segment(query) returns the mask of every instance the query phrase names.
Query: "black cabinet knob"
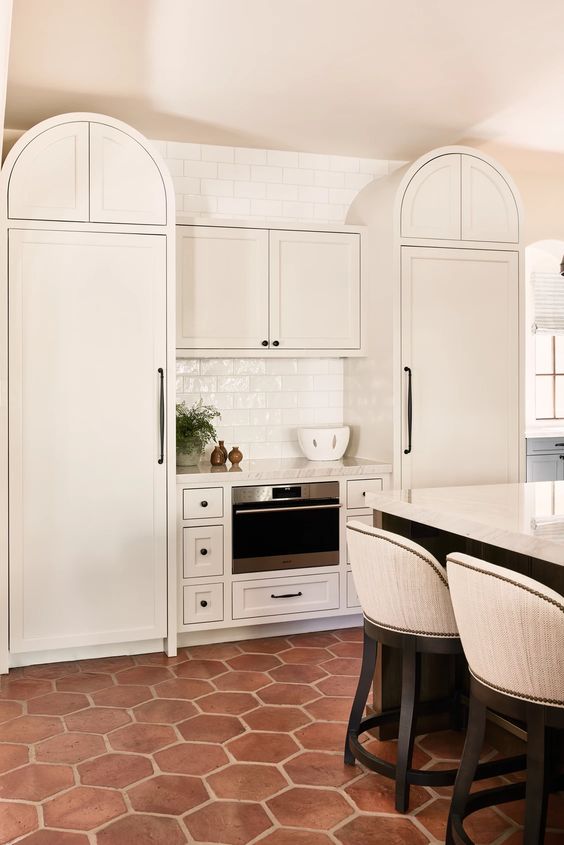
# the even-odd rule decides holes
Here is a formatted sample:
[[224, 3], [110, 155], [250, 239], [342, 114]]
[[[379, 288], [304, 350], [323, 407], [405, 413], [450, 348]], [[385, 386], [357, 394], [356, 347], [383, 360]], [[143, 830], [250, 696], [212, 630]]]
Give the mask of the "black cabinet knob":
[[262, 342], [262, 346], [266, 347], [267, 345], [268, 347], [268, 342], [267, 340], [263, 340]]
[[207, 548], [203, 548], [200, 550], [200, 554], [203, 556], [205, 556], [209, 553], [208, 552]]
[[201, 607], [205, 608], [206, 606], [207, 608], [208, 604], [207, 600], [201, 600], [200, 603]]
[[278, 347], [280, 345], [279, 342], [280, 341], [273, 341], [273, 344], [271, 344], [275, 347]]
[[202, 500], [201, 502], [201, 506], [204, 508], [206, 508], [208, 506], [208, 502], [206, 500]]

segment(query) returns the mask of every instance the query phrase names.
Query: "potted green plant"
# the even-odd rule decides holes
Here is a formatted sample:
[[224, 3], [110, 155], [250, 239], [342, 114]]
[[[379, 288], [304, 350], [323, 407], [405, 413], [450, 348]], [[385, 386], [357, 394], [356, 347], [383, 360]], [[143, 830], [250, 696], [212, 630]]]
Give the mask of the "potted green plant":
[[186, 406], [185, 402], [177, 403], [176, 408], [176, 435], [177, 465], [184, 466], [192, 466], [198, 463], [206, 445], [211, 441], [216, 441], [216, 431], [213, 423], [214, 419], [220, 417], [219, 411], [213, 405], [205, 405], [201, 399], [191, 407]]

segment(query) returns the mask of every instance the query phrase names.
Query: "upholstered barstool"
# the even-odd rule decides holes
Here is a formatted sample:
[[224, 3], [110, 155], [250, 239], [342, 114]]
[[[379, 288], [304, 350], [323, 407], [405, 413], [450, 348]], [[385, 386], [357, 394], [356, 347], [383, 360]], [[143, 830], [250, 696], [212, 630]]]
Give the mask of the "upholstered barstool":
[[[427, 772], [413, 769], [412, 762], [416, 718], [424, 712], [443, 710], [454, 707], [454, 701], [420, 705], [419, 697], [421, 654], [426, 653], [452, 655], [461, 654], [461, 647], [449, 593], [446, 571], [432, 555], [419, 545], [395, 534], [352, 521], [347, 524], [347, 537], [352, 574], [364, 617], [364, 642], [361, 672], [350, 716], [345, 745], [345, 762], [352, 765], [357, 758], [369, 769], [396, 780], [396, 809], [402, 813], [408, 810], [410, 784], [439, 786], [453, 784], [457, 770]], [[362, 719], [375, 670], [378, 642], [402, 651], [402, 684], [400, 709]], [[397, 761], [394, 765], [368, 752], [358, 738], [364, 731], [399, 721]]]
[[[461, 640], [471, 673], [471, 686], [468, 731], [459, 772], [455, 785], [447, 832], [447, 844], [472, 845], [472, 841], [463, 828], [463, 819], [471, 813], [486, 806], [525, 798], [524, 845], [541, 845], [544, 839], [548, 793], [564, 787], [564, 777], [553, 772], [551, 756], [553, 733], [564, 728], [564, 597], [531, 578], [462, 554], [452, 554], [446, 559], [453, 606]], [[483, 741], [488, 708], [525, 724], [527, 732], [526, 782], [507, 785], [470, 794]]]

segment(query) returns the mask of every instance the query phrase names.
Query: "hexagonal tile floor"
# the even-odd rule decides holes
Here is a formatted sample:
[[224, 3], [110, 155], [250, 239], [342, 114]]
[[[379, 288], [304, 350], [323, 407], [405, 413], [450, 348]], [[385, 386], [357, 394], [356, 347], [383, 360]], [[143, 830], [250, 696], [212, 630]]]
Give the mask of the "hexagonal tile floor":
[[[361, 630], [345, 630], [186, 648], [173, 660], [159, 654], [71, 662], [15, 669], [0, 679], [0, 845], [184, 845], [373, 845], [435, 845], [443, 841], [450, 789], [412, 788], [410, 814], [400, 817], [393, 809], [393, 784], [359, 767], [344, 766], [341, 749], [360, 662]], [[482, 811], [468, 821], [469, 832], [480, 845], [519, 845], [522, 840], [522, 807], [516, 804]], [[416, 765], [428, 767], [443, 767], [460, 756], [461, 736], [447, 731], [417, 738]], [[546, 844], [564, 843], [564, 800], [551, 798]], [[386, 759], [394, 759], [395, 744], [367, 740]]]

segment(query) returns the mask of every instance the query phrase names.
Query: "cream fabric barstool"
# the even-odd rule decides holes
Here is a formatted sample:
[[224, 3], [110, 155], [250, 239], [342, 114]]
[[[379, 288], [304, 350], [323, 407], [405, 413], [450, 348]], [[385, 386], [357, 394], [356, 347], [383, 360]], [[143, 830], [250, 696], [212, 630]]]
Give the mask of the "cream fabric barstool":
[[[396, 808], [400, 813], [408, 810], [410, 784], [435, 786], [453, 784], [457, 770], [427, 772], [412, 769], [412, 759], [417, 715], [454, 708], [458, 702], [452, 700], [423, 704], [419, 703], [421, 653], [453, 655], [461, 653], [461, 647], [449, 593], [446, 571], [432, 555], [419, 545], [395, 534], [352, 521], [347, 524], [347, 538], [353, 578], [364, 616], [364, 643], [361, 673], [350, 716], [345, 746], [345, 762], [352, 765], [357, 758], [365, 767], [396, 780]], [[379, 642], [402, 650], [402, 680], [401, 705], [399, 709], [363, 719], [363, 713], [373, 679]], [[358, 739], [362, 733], [375, 727], [396, 722], [399, 716], [399, 729], [397, 761], [395, 766], [368, 752]]]
[[[468, 732], [450, 811], [446, 843], [461, 845], [473, 845], [463, 828], [463, 818], [480, 808], [526, 797], [524, 839], [525, 845], [540, 845], [544, 840], [548, 792], [564, 788], [564, 778], [553, 773], [551, 763], [551, 733], [564, 729], [564, 597], [531, 578], [463, 554], [452, 554], [446, 559], [453, 606], [463, 646], [471, 673], [471, 692]], [[490, 789], [469, 795], [484, 738], [487, 708], [527, 724], [526, 782]]]

